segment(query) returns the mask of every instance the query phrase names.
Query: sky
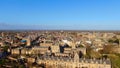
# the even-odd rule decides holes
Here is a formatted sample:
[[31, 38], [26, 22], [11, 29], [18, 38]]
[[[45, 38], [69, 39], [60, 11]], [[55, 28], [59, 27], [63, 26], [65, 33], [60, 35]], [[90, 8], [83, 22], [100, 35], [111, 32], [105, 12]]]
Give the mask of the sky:
[[42, 30], [46, 29], [51, 30], [88, 30], [120, 30], [120, 0], [0, 0], [0, 29], [14, 29], [12, 30], [21, 29], [31, 29]]

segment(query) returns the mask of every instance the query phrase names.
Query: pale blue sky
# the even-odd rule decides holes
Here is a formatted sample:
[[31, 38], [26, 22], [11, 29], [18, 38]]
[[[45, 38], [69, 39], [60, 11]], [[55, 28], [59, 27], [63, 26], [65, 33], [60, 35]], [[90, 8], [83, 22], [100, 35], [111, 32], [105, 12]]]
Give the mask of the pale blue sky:
[[66, 29], [73, 30], [120, 30], [120, 0], [0, 0], [0, 29], [61, 29], [68, 30]]

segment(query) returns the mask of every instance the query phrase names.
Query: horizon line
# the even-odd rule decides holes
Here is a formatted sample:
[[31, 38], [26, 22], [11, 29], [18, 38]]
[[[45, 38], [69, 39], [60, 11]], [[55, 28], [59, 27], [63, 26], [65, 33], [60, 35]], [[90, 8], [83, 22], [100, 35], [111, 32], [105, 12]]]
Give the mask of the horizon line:
[[120, 32], [120, 30], [96, 30], [98, 29], [94, 30], [90, 30], [84, 29], [85, 30], [78, 29], [74, 30], [76, 29], [0, 29], [0, 31], [101, 31], [105, 32], [103, 31], [110, 32], [108, 31], [116, 32], [116, 31]]

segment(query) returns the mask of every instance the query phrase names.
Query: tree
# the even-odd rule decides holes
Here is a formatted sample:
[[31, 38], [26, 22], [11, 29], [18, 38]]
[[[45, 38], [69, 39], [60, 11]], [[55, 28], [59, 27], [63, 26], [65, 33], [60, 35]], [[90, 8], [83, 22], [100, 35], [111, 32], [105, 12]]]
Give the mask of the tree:
[[111, 45], [105, 45], [103, 49], [102, 54], [108, 54], [113, 53], [113, 46]]
[[25, 66], [24, 65], [20, 65], [19, 68], [25, 68]]
[[7, 51], [9, 47], [10, 46], [4, 46], [3, 49], [5, 51]]
[[6, 64], [5, 63], [5, 59], [1, 59], [0, 61], [0, 65]]

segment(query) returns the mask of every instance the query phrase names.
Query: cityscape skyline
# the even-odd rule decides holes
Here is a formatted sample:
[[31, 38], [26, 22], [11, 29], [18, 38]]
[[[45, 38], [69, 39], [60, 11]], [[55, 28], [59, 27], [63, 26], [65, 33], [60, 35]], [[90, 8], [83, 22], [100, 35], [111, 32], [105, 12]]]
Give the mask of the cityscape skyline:
[[1, 30], [6, 29], [14, 30], [19, 29], [29, 29], [42, 30], [46, 29], [51, 30], [120, 30], [119, 25], [120, 27], [120, 19], [119, 21], [120, 15], [120, 10], [118, 9], [120, 5], [120, 1], [116, 0], [90, 0], [92, 1], [86, 0], [49, 0], [28, 0], [1, 0], [0, 3], [0, 28]]
[[0, 68], [120, 68], [120, 14], [120, 0], [0, 0]]

